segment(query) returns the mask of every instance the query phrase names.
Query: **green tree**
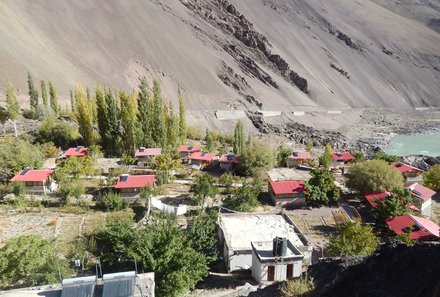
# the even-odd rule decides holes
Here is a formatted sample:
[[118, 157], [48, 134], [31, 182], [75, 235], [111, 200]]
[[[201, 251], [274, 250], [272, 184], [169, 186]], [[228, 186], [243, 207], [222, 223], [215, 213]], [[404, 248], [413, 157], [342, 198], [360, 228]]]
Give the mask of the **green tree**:
[[362, 162], [364, 162], [366, 160], [365, 156], [362, 152], [356, 151], [357, 152], [353, 152], [352, 154], [354, 157], [357, 163]]
[[109, 131], [108, 109], [105, 97], [105, 91], [102, 87], [98, 85], [95, 90], [96, 105], [97, 113], [97, 120], [98, 132], [100, 136], [101, 141], [101, 145], [105, 153], [108, 154], [109, 148], [114, 144], [109, 137], [110, 136]]
[[[74, 93], [72, 90], [69, 90], [70, 96], [70, 103], [71, 111], [73, 114], [76, 110], [76, 105]], [[67, 110], [67, 107], [66, 108]]]
[[190, 228], [188, 229], [187, 234], [192, 243], [192, 247], [197, 251], [205, 255], [206, 260], [208, 264], [215, 261], [218, 257], [216, 235], [216, 223], [218, 215], [216, 211], [211, 211], [205, 212], [199, 211], [196, 215], [192, 217], [192, 223]]
[[149, 147], [153, 147], [154, 143], [152, 138], [153, 132], [153, 124], [152, 119], [153, 115], [151, 114], [152, 96], [150, 92], [147, 80], [145, 76], [142, 77], [139, 85], [138, 100], [138, 109], [139, 107], [138, 119], [140, 128], [139, 135], [139, 141], [140, 145]]
[[308, 139], [306, 143], [306, 150], [309, 152], [311, 152], [313, 148], [313, 141], [310, 139]]
[[63, 162], [57, 166], [55, 173], [55, 179], [58, 181], [64, 181], [69, 182], [72, 180], [77, 180], [84, 176], [92, 176], [97, 174], [97, 170], [94, 163], [93, 159], [88, 156], [83, 157], [71, 157], [67, 159]]
[[41, 93], [43, 104], [43, 106], [47, 109], [49, 106], [48, 96], [48, 92], [45, 81], [43, 80], [40, 81]]
[[119, 94], [120, 102], [120, 118], [122, 130], [121, 138], [123, 146], [124, 152], [127, 154], [132, 155], [137, 146], [137, 138], [138, 134], [137, 117], [138, 116], [137, 99], [135, 93], [129, 94], [121, 91]]
[[325, 150], [322, 156], [320, 157], [319, 158], [319, 163], [323, 168], [328, 169], [331, 165], [332, 161], [331, 152], [332, 154], [332, 149], [329, 143], [325, 146]]
[[63, 277], [69, 277], [71, 272], [68, 268], [67, 263], [58, 257], [58, 251], [54, 239], [50, 240], [46, 240], [38, 235], [24, 235], [12, 239], [3, 246], [0, 250], [0, 288], [5, 289], [17, 286], [28, 286], [57, 283], [59, 280], [59, 271]]
[[112, 94], [111, 90], [107, 90], [106, 96], [107, 114], [107, 125], [108, 129], [106, 137], [107, 142], [103, 147], [104, 151], [107, 155], [112, 156], [117, 156], [119, 152], [119, 129], [120, 125], [119, 116], [119, 111], [117, 106], [116, 101]]
[[122, 210], [126, 208], [126, 205], [123, 199], [119, 194], [113, 192], [109, 192], [104, 195], [103, 200], [103, 204], [104, 208], [108, 211], [118, 211]]
[[154, 158], [154, 160], [152, 166], [152, 168], [162, 173], [162, 184], [167, 184], [170, 177], [171, 171], [175, 170], [178, 166], [178, 164], [176, 160], [169, 154], [162, 154]]
[[154, 107], [155, 108], [153, 117], [154, 129], [153, 139], [155, 140], [156, 145], [166, 150], [166, 133], [165, 120], [163, 106], [164, 106], [159, 82], [155, 79], [153, 82]]
[[6, 103], [8, 111], [8, 116], [11, 120], [15, 122], [18, 118], [20, 114], [20, 108], [17, 97], [15, 88], [11, 81], [7, 80], [6, 95]]
[[174, 107], [172, 103], [170, 101], [169, 114], [167, 128], [167, 136], [168, 146], [170, 150], [173, 150], [177, 148], [179, 141], [179, 119], [178, 115], [174, 112]]
[[260, 141], [254, 140], [250, 144], [245, 146], [239, 157], [239, 161], [237, 170], [242, 175], [258, 177], [260, 175], [266, 170], [270, 170], [274, 165], [274, 152], [273, 148], [269, 145]]
[[423, 182], [424, 186], [425, 186], [436, 191], [440, 191], [440, 164], [435, 164], [427, 171], [423, 173]]
[[399, 162], [401, 161], [401, 157], [387, 154], [382, 151], [378, 151], [373, 155], [372, 159], [377, 160], [383, 160], [389, 163], [394, 162]]
[[186, 114], [183, 96], [182, 96], [179, 91], [179, 130], [180, 142], [181, 144], [185, 144], [187, 137], [187, 131]]
[[75, 88], [76, 115], [75, 115], [79, 128], [79, 132], [87, 146], [95, 144], [95, 136], [93, 128], [93, 116], [91, 108], [89, 102], [86, 97], [82, 88], [79, 86]]
[[38, 132], [36, 138], [37, 142], [42, 143], [53, 142], [54, 146], [65, 148], [69, 147], [77, 141], [80, 137], [77, 126], [66, 122], [58, 121], [56, 119], [48, 117], [43, 120], [38, 128]]
[[234, 134], [234, 143], [233, 150], [234, 154], [240, 154], [244, 151], [245, 145], [245, 134], [243, 124], [241, 120], [239, 120], [236, 125], [235, 127]]
[[385, 199], [383, 203], [380, 202], [376, 203], [377, 207], [372, 210], [375, 215], [376, 223], [379, 226], [385, 226], [385, 221], [386, 219], [407, 214], [412, 212], [409, 207], [414, 203], [413, 197], [411, 191], [406, 189], [395, 189], [391, 195]]
[[30, 72], [28, 72], [27, 77], [28, 88], [28, 92], [30, 99], [30, 106], [32, 110], [37, 110], [38, 106], [38, 91], [36, 90], [34, 85], [32, 76]]
[[207, 151], [211, 152], [213, 150], [214, 142], [212, 135], [208, 129], [206, 129], [205, 140], [205, 146]]
[[231, 193], [233, 184], [234, 182], [234, 177], [230, 172], [226, 172], [220, 177], [219, 182], [224, 185], [226, 194], [227, 193]]
[[203, 208], [205, 207], [206, 199], [207, 198], [209, 197], [214, 198], [218, 191], [217, 187], [214, 184], [214, 179], [211, 175], [205, 174], [197, 177], [194, 181], [191, 187], [191, 191], [195, 194], [194, 198], [198, 205], [202, 206]]
[[226, 197], [223, 202], [223, 207], [233, 210], [243, 212], [250, 212], [259, 205], [258, 195], [259, 195], [261, 191], [259, 186], [247, 183], [243, 183], [242, 187], [235, 189], [232, 194]]
[[307, 189], [305, 197], [307, 201], [312, 201], [326, 203], [330, 202], [335, 201], [339, 198], [340, 192], [339, 188], [335, 185], [334, 180], [335, 180], [334, 176], [331, 172], [326, 169], [322, 168], [318, 168], [311, 171], [311, 179], [305, 183], [305, 188]]
[[55, 116], [58, 116], [61, 110], [61, 108], [58, 102], [56, 91], [54, 84], [50, 81], [49, 82], [49, 90], [50, 102], [50, 106]]
[[278, 166], [282, 167], [286, 167], [287, 165], [287, 160], [288, 158], [291, 154], [292, 153], [290, 148], [285, 146], [281, 146], [278, 151], [277, 158], [277, 162]]
[[379, 243], [378, 239], [373, 232], [373, 228], [370, 226], [362, 226], [359, 221], [352, 222], [348, 221], [339, 227], [338, 228], [339, 234], [331, 237], [327, 247], [327, 251], [330, 255], [343, 257], [352, 256], [367, 256], [373, 253], [376, 249]]
[[364, 194], [376, 192], [390, 191], [402, 188], [403, 184], [403, 177], [401, 173], [385, 161], [381, 160], [370, 160], [356, 164], [351, 167], [347, 175], [346, 185], [350, 188], [359, 192], [360, 194]]

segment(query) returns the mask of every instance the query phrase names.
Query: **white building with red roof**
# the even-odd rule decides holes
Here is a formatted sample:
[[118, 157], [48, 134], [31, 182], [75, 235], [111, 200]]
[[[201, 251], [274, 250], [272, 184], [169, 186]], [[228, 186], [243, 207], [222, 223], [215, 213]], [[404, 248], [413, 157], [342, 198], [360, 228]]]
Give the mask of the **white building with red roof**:
[[194, 152], [188, 157], [189, 161], [189, 164], [193, 166], [198, 167], [201, 169], [202, 169], [207, 166], [209, 166], [216, 156], [217, 155], [213, 153], [203, 152]]
[[64, 156], [65, 158], [74, 157], [82, 157], [87, 156], [88, 150], [88, 149], [82, 146], [79, 146], [75, 148], [70, 148], [64, 152]]
[[333, 153], [330, 155], [332, 159], [332, 166], [335, 167], [344, 166], [348, 166], [355, 162], [355, 157], [349, 152], [335, 152], [337, 153]]
[[141, 190], [147, 187], [153, 187], [155, 184], [155, 175], [133, 175], [123, 174], [118, 177], [114, 189], [123, 194], [125, 193], [130, 194], [140, 194]]
[[287, 166], [291, 168], [300, 166], [301, 165], [308, 165], [308, 162], [313, 159], [313, 158], [310, 152], [306, 151], [295, 151], [288, 157], [287, 162]]
[[200, 152], [200, 151], [202, 147], [200, 146], [195, 146], [181, 145], [178, 149], [178, 151], [181, 157], [188, 157], [192, 154], [196, 152]]
[[436, 224], [428, 219], [416, 216], [409, 214], [404, 215], [392, 218], [386, 220], [386, 223], [391, 231], [398, 235], [401, 234], [408, 234], [412, 240], [438, 240], [440, 237], [440, 227]]
[[21, 171], [11, 179], [11, 182], [20, 182], [24, 183], [27, 193], [38, 194], [45, 194], [49, 191], [49, 187], [51, 183], [51, 178], [53, 174], [54, 170], [41, 170], [25, 169]]
[[288, 180], [284, 181], [270, 181], [268, 185], [269, 194], [273, 202], [277, 205], [283, 205], [297, 207], [302, 207], [306, 205], [305, 196], [306, 189], [305, 189], [303, 180]]
[[136, 150], [135, 155], [136, 160], [139, 162], [147, 163], [151, 162], [154, 158], [162, 154], [162, 149], [160, 148], [150, 148], [140, 147], [140, 148]]
[[231, 154], [225, 154], [221, 156], [219, 160], [220, 166], [221, 169], [227, 171], [235, 170], [239, 162], [239, 159], [237, 155]]
[[423, 170], [413, 166], [399, 162], [394, 162], [390, 164], [395, 167], [397, 170], [401, 172], [404, 177], [409, 178], [416, 177], [422, 174], [423, 172]]
[[436, 192], [418, 183], [408, 183], [404, 185], [406, 189], [410, 190], [414, 199], [416, 207], [419, 208], [422, 214], [429, 217], [430, 215], [432, 202], [432, 198], [436, 193]]

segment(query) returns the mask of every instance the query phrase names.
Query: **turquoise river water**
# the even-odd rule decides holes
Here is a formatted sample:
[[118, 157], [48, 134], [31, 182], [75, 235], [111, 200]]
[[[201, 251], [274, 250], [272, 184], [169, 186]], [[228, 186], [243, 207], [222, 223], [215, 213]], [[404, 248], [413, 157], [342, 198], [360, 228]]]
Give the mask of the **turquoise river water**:
[[399, 155], [397, 156], [416, 155], [440, 156], [440, 132], [429, 134], [407, 135], [398, 135], [392, 138], [388, 146], [385, 150], [386, 154]]

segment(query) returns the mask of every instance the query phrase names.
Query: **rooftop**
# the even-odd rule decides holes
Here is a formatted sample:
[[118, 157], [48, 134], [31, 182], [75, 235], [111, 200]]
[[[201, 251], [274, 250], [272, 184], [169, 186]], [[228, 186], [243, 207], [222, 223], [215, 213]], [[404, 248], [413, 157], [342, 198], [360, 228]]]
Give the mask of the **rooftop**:
[[189, 159], [193, 160], [208, 161], [212, 161], [216, 155], [214, 153], [202, 152], [193, 152], [189, 157]]
[[312, 156], [310, 152], [306, 151], [294, 151], [289, 157], [289, 159], [312, 159]]
[[390, 164], [398, 169], [401, 173], [409, 172], [414, 171], [422, 172], [424, 171], [416, 167], [410, 166], [410, 165], [399, 162], [394, 162]]
[[412, 194], [417, 197], [425, 201], [426, 201], [432, 198], [436, 193], [436, 192], [428, 188], [423, 186], [418, 183], [407, 183], [406, 185], [405, 183], [405, 188], [411, 190]]
[[180, 152], [197, 152], [201, 150], [201, 146], [191, 146], [183, 145], [178, 148], [179, 153]]
[[25, 169], [21, 171], [11, 179], [11, 181], [16, 182], [41, 182], [45, 180], [50, 176], [52, 175], [54, 171], [52, 170], [41, 170]]
[[[253, 241], [252, 244], [253, 247], [255, 252], [261, 260], [268, 260], [278, 258], [280, 257], [274, 257], [273, 252], [273, 241]], [[284, 255], [283, 258], [303, 258], [304, 256], [299, 250], [288, 241], [286, 252], [287, 252], [285, 257]]]
[[349, 152], [336, 152], [331, 154], [332, 159], [338, 162], [342, 161], [346, 161], [355, 160], [354, 156]]
[[304, 244], [295, 232], [294, 225], [290, 224], [281, 214], [264, 214], [253, 213], [249, 214], [221, 214], [219, 217], [219, 226], [222, 228], [226, 243], [231, 250], [252, 250], [251, 242], [271, 241], [276, 237], [285, 237], [295, 246], [304, 246]]
[[146, 148], [142, 147], [135, 151], [135, 157], [140, 157], [153, 156], [157, 156], [161, 155], [162, 149], [160, 148]]
[[71, 156], [79, 157], [86, 156], [87, 154], [87, 150], [89, 149], [80, 146], [75, 148], [69, 148], [66, 152], [65, 150], [64, 156], [67, 157], [73, 157]]
[[225, 154], [221, 156], [219, 162], [226, 163], [238, 163], [239, 159], [238, 161], [238, 156], [233, 154]]
[[121, 175], [116, 182], [114, 189], [138, 188], [143, 188], [147, 186], [154, 186], [155, 179], [155, 175]]
[[305, 191], [304, 185], [304, 181], [302, 180], [289, 180], [287, 181], [271, 181], [270, 184], [273, 190], [276, 195], [282, 194], [301, 193]]
[[308, 180], [311, 178], [310, 173], [309, 171], [293, 169], [291, 168], [275, 168], [268, 171], [266, 173], [270, 180], [274, 181], [289, 180]]
[[410, 238], [414, 240], [424, 239], [428, 239], [432, 237], [440, 237], [440, 227], [433, 222], [427, 219], [420, 217], [408, 214], [385, 220], [390, 229], [397, 234], [408, 233], [410, 234]]

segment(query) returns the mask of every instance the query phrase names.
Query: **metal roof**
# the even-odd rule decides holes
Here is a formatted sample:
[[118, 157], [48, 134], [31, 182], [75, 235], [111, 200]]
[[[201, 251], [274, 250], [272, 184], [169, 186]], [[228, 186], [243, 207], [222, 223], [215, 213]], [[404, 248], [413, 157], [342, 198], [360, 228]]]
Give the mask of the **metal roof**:
[[134, 296], [135, 283], [135, 279], [136, 275], [134, 271], [129, 271], [131, 272], [126, 272], [109, 274], [105, 274], [103, 277], [104, 285], [103, 292], [102, 296], [109, 297], [130, 297]]

